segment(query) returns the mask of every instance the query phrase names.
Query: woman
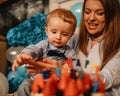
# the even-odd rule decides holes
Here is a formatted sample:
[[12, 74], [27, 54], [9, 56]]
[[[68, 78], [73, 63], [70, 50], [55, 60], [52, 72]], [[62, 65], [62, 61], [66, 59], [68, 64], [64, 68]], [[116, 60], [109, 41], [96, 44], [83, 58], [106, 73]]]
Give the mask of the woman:
[[[94, 73], [93, 72], [90, 68], [90, 67], [94, 61], [99, 67], [100, 65], [101, 72], [100, 70], [100, 75], [105, 83], [106, 84], [106, 88], [108, 92], [108, 96], [112, 94], [112, 96], [120, 96], [120, 70], [119, 72], [120, 64], [120, 27], [119, 29], [120, 23], [120, 6], [117, 0], [86, 0], [84, 1], [83, 10], [83, 14], [80, 28], [79, 43], [79, 56], [82, 66], [84, 70], [90, 73]], [[85, 61], [87, 60], [91, 61], [90, 62], [87, 67], [85, 64]]]
[[[107, 96], [120, 96], [120, 70], [119, 72], [120, 64], [120, 20], [120, 6], [118, 0], [84, 0], [82, 17], [80, 27], [80, 34], [72, 38], [69, 44], [75, 49], [78, 54], [78, 56], [80, 59], [83, 70], [90, 73], [90, 74], [94, 74], [94, 72], [91, 68], [91, 65], [94, 63], [101, 68], [99, 73], [106, 85], [106, 92]], [[44, 59], [44, 62], [36, 62], [36, 64], [43, 67], [47, 67], [48, 64], [49, 68], [51, 64], [53, 64], [57, 65], [57, 61], [48, 59]], [[32, 70], [35, 69], [35, 66], [27, 66], [27, 69], [30, 74], [32, 73], [36, 73], [38, 71], [36, 70]], [[89, 61], [89, 63], [86, 63], [86, 61]]]

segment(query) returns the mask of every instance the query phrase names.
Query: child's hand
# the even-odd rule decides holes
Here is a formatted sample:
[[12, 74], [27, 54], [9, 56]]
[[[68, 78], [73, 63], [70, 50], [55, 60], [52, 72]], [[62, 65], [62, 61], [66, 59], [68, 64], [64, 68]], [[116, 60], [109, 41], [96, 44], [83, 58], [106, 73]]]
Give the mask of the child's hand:
[[29, 62], [29, 65], [28, 63], [26, 67], [28, 74], [32, 75], [38, 73], [39, 73], [44, 69], [53, 69], [57, 68], [58, 64], [59, 65], [57, 60], [53, 60], [48, 58], [44, 58], [44, 59], [40, 61], [36, 61], [32, 60]]
[[12, 71], [15, 71], [18, 66], [29, 63], [32, 59], [33, 60], [32, 56], [28, 55], [29, 54], [22, 53], [22, 54], [17, 56], [13, 63], [12, 67]]

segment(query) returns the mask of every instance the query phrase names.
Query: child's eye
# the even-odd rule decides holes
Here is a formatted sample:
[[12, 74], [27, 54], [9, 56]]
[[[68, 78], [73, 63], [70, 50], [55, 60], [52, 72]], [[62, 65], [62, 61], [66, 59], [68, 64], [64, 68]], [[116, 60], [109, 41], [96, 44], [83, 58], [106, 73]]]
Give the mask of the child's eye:
[[52, 31], [53, 34], [57, 33], [55, 32], [57, 31]]
[[66, 33], [64, 33], [63, 36], [68, 36], [68, 34]]

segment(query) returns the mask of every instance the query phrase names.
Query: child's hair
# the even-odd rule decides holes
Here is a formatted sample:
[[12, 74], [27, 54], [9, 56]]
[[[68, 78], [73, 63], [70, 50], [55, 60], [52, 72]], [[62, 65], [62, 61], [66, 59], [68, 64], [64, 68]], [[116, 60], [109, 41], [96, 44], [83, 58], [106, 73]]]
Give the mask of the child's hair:
[[56, 9], [50, 12], [47, 16], [46, 23], [46, 27], [48, 23], [50, 19], [50, 18], [54, 17], [58, 17], [62, 19], [64, 21], [73, 25], [73, 31], [74, 33], [76, 26], [76, 21], [77, 23], [76, 18], [74, 15], [70, 10], [62, 8], [57, 8], [59, 9]]

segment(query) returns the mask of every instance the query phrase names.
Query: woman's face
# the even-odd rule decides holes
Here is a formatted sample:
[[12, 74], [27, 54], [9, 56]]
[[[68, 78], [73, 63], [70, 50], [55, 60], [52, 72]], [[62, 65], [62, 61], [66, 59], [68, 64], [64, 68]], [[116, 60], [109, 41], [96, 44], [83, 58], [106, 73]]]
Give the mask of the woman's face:
[[85, 4], [84, 18], [84, 22], [87, 29], [90, 35], [91, 34], [93, 36], [97, 36], [98, 37], [102, 35], [102, 31], [105, 25], [105, 18], [104, 9], [100, 1], [98, 0], [87, 0]]

